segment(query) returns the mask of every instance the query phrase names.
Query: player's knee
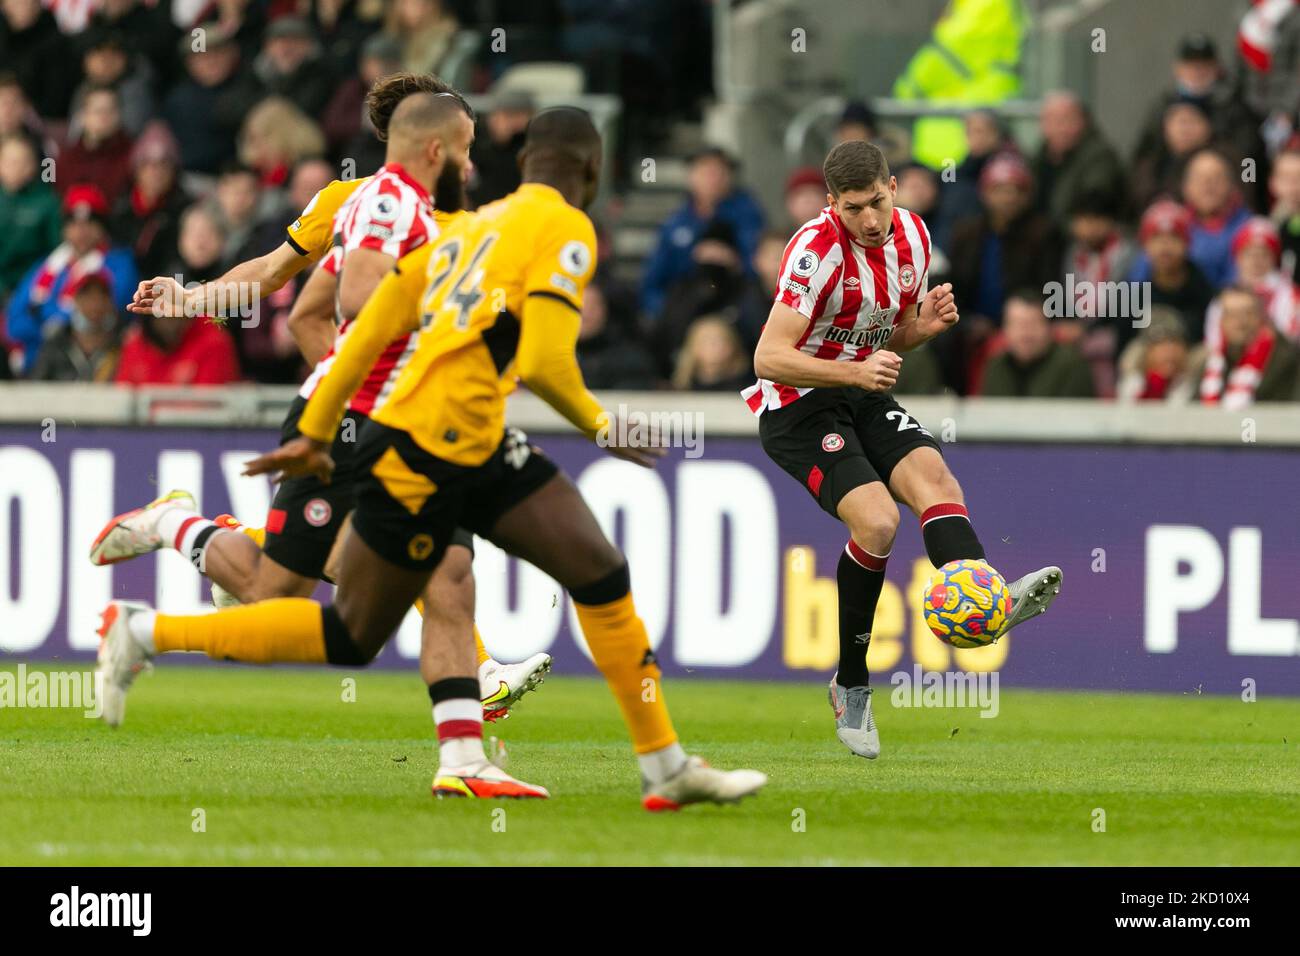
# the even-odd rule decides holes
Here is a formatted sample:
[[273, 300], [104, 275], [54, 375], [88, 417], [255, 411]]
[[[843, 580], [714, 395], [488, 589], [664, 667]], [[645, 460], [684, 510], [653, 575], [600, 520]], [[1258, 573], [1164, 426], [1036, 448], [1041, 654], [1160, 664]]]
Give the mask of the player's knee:
[[891, 546], [900, 523], [900, 518], [897, 506], [890, 498], [872, 503], [871, 507], [857, 509], [850, 517], [848, 524], [852, 538], [860, 546], [876, 553], [882, 553], [881, 549], [887, 550]]
[[458, 589], [468, 583], [472, 585], [472, 556], [468, 549], [456, 545], [448, 548], [435, 570], [432, 579], [435, 589]]
[[366, 666], [373, 661], [387, 640], [388, 634], [380, 637], [372, 633], [374, 629], [364, 624], [346, 621], [335, 606], [331, 605], [322, 610], [323, 632], [327, 662], [334, 666], [357, 667]]

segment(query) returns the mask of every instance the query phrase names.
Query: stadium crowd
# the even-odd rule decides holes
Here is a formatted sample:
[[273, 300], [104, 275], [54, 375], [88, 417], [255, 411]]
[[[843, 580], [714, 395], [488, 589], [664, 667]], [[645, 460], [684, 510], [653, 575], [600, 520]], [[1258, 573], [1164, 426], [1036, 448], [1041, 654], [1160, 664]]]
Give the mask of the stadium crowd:
[[[263, 301], [257, 322], [136, 317], [124, 310], [140, 278], [165, 274], [202, 282], [281, 243], [286, 225], [333, 177], [366, 175], [383, 162], [362, 104], [370, 82], [398, 69], [440, 72], [472, 93], [488, 90], [499, 69], [483, 45], [463, 56], [475, 4], [418, 0], [4, 0], [0, 4], [0, 310], [1, 378], [146, 384], [293, 383], [306, 375], [286, 323], [304, 275]], [[1300, 398], [1300, 145], [1295, 70], [1270, 92], [1247, 91], [1239, 63], [1226, 63], [1210, 37], [1183, 38], [1133, 155], [1122, 157], [1079, 97], [1064, 91], [1042, 97], [1036, 147], [1025, 150], [995, 111], [975, 109], [964, 118], [966, 155], [958, 165], [936, 169], [913, 160], [906, 131], [880, 121], [866, 100], [847, 104], [832, 138], [879, 141], [898, 179], [898, 204], [923, 216], [934, 241], [930, 283], [952, 281], [963, 320], [955, 331], [906, 356], [899, 391], [1023, 397], [1090, 397], [1239, 405]], [[709, 146], [689, 157], [686, 198], [660, 229], [637, 289], [602, 267], [586, 296], [578, 355], [592, 387], [737, 390], [753, 381], [751, 357], [793, 229], [821, 212], [826, 192], [819, 168], [790, 169], [781, 210], [765, 211], [745, 185], [743, 164], [723, 149]], [[532, 24], [519, 56], [570, 60], [583, 66], [588, 89], [616, 92], [625, 106], [620, 158], [660, 146], [666, 121], [695, 112], [709, 91], [708, 5], [697, 0], [613, 5], [561, 0], [504, 5]], [[469, 196], [476, 205], [504, 196], [519, 183], [514, 159], [535, 104], [517, 90], [493, 97], [480, 120]], [[620, 206], [612, 202], [599, 225], [604, 260]], [[695, 69], [664, 73], [662, 49], [676, 49]], [[684, 15], [701, 29], [673, 30]]]

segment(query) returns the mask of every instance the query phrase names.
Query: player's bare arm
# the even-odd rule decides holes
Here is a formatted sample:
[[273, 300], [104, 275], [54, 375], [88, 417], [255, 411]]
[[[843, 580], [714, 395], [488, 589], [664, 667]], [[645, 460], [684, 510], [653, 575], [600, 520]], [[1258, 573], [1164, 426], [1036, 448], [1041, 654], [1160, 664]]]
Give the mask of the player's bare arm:
[[[140, 314], [154, 314], [174, 317], [215, 313], [219, 307], [225, 311], [250, 306], [256, 299], [275, 292], [314, 260], [310, 257], [302, 255], [287, 241], [267, 254], [238, 264], [222, 276], [187, 291], [174, 277], [158, 276], [140, 282], [127, 310]], [[227, 290], [236, 290], [236, 301], [231, 301]], [[245, 294], [255, 289], [256, 293], [253, 297]]]
[[337, 281], [334, 274], [325, 269], [317, 269], [311, 275], [295, 301], [288, 319], [288, 328], [305, 361], [313, 367], [326, 356], [333, 345], [337, 334], [334, 318]]
[[334, 462], [329, 453], [330, 443], [321, 442], [306, 436], [298, 436], [277, 449], [245, 463], [244, 475], [253, 476], [266, 474], [271, 476], [277, 483], [286, 479], [311, 475], [328, 484], [334, 469]]
[[364, 247], [347, 250], [338, 279], [338, 302], [342, 320], [349, 321], [358, 315], [382, 279], [392, 271], [396, 261], [394, 257], [378, 250]]
[[[633, 434], [639, 436], [641, 431], [614, 427], [614, 420], [585, 386], [576, 356], [576, 345], [580, 322], [579, 313], [569, 305], [550, 297], [532, 296], [526, 300], [515, 369], [523, 383], [590, 439], [595, 440], [602, 432], [608, 436]], [[653, 436], [647, 436], [647, 444], [605, 445], [613, 456], [650, 468], [665, 453], [661, 447], [653, 447]]]
[[754, 367], [759, 377], [794, 387], [854, 387], [872, 391], [886, 391], [896, 383], [902, 359], [890, 350], [875, 351], [862, 362], [836, 362], [823, 360], [799, 351], [797, 344], [808, 324], [808, 320], [788, 305], [778, 302], [773, 305], [755, 352]]
[[911, 351], [950, 328], [960, 320], [950, 283], [945, 283], [930, 290], [921, 303], [911, 305], [904, 311], [888, 344], [889, 349], [898, 352]]

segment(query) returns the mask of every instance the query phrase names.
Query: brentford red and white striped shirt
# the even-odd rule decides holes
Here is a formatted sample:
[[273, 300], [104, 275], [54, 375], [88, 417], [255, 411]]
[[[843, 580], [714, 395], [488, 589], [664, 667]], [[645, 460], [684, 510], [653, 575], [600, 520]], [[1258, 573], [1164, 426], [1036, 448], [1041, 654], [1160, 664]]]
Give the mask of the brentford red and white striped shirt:
[[[808, 323], [796, 346], [803, 353], [831, 361], [862, 361], [890, 339], [899, 314], [926, 295], [931, 254], [931, 237], [920, 216], [895, 206], [890, 234], [880, 248], [869, 248], [851, 237], [834, 211], [829, 206], [798, 230], [784, 251], [775, 298], [807, 318]], [[741, 393], [754, 415], [789, 405], [812, 389], [793, 387], [762, 379]]]
[[[425, 188], [396, 163], [389, 163], [355, 191], [339, 210], [334, 219], [334, 244], [319, 266], [338, 276], [348, 251], [361, 248], [373, 249], [398, 259], [434, 238], [438, 232], [431, 198]], [[369, 415], [384, 401], [413, 350], [416, 336], [409, 334], [393, 341], [387, 346], [350, 402], [349, 409]], [[320, 381], [330, 369], [350, 325], [339, 317], [339, 334], [332, 349], [317, 365], [300, 389], [299, 395], [309, 399]]]

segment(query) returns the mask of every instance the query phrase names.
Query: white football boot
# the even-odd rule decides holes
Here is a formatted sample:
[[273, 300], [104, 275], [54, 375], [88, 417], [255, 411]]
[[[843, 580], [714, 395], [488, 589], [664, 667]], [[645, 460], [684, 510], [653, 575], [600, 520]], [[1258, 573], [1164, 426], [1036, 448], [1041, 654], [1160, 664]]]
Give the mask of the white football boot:
[[1045, 612], [1059, 594], [1063, 574], [1059, 567], [1049, 566], [1029, 574], [1008, 585], [1011, 601], [1011, 610], [1005, 623], [998, 633], [998, 639], [1006, 635], [1013, 627]]
[[643, 780], [642, 804], [645, 809], [652, 812], [678, 809], [689, 804], [707, 802], [719, 804], [736, 803], [744, 797], [756, 794], [768, 781], [767, 775], [759, 771], [744, 769], [725, 771], [713, 768], [699, 756], [690, 756], [680, 770], [672, 777], [654, 786]]
[[552, 665], [552, 656], [540, 652], [516, 664], [503, 663], [490, 658], [480, 665], [478, 674], [485, 720], [491, 722], [507, 717], [509, 711], [526, 693], [536, 690], [543, 682]]
[[151, 609], [146, 605], [138, 602], [113, 601], [102, 611], [97, 672], [102, 718], [109, 726], [118, 727], [124, 719], [127, 692], [140, 673], [152, 669], [151, 654], [130, 634], [129, 621], [133, 615]]
[[198, 511], [195, 499], [188, 491], [174, 490], [145, 505], [114, 517], [103, 529], [93, 543], [90, 552], [91, 563], [100, 566], [110, 565], [159, 550], [164, 544], [157, 528], [160, 517], [170, 509], [179, 508], [190, 511]]

